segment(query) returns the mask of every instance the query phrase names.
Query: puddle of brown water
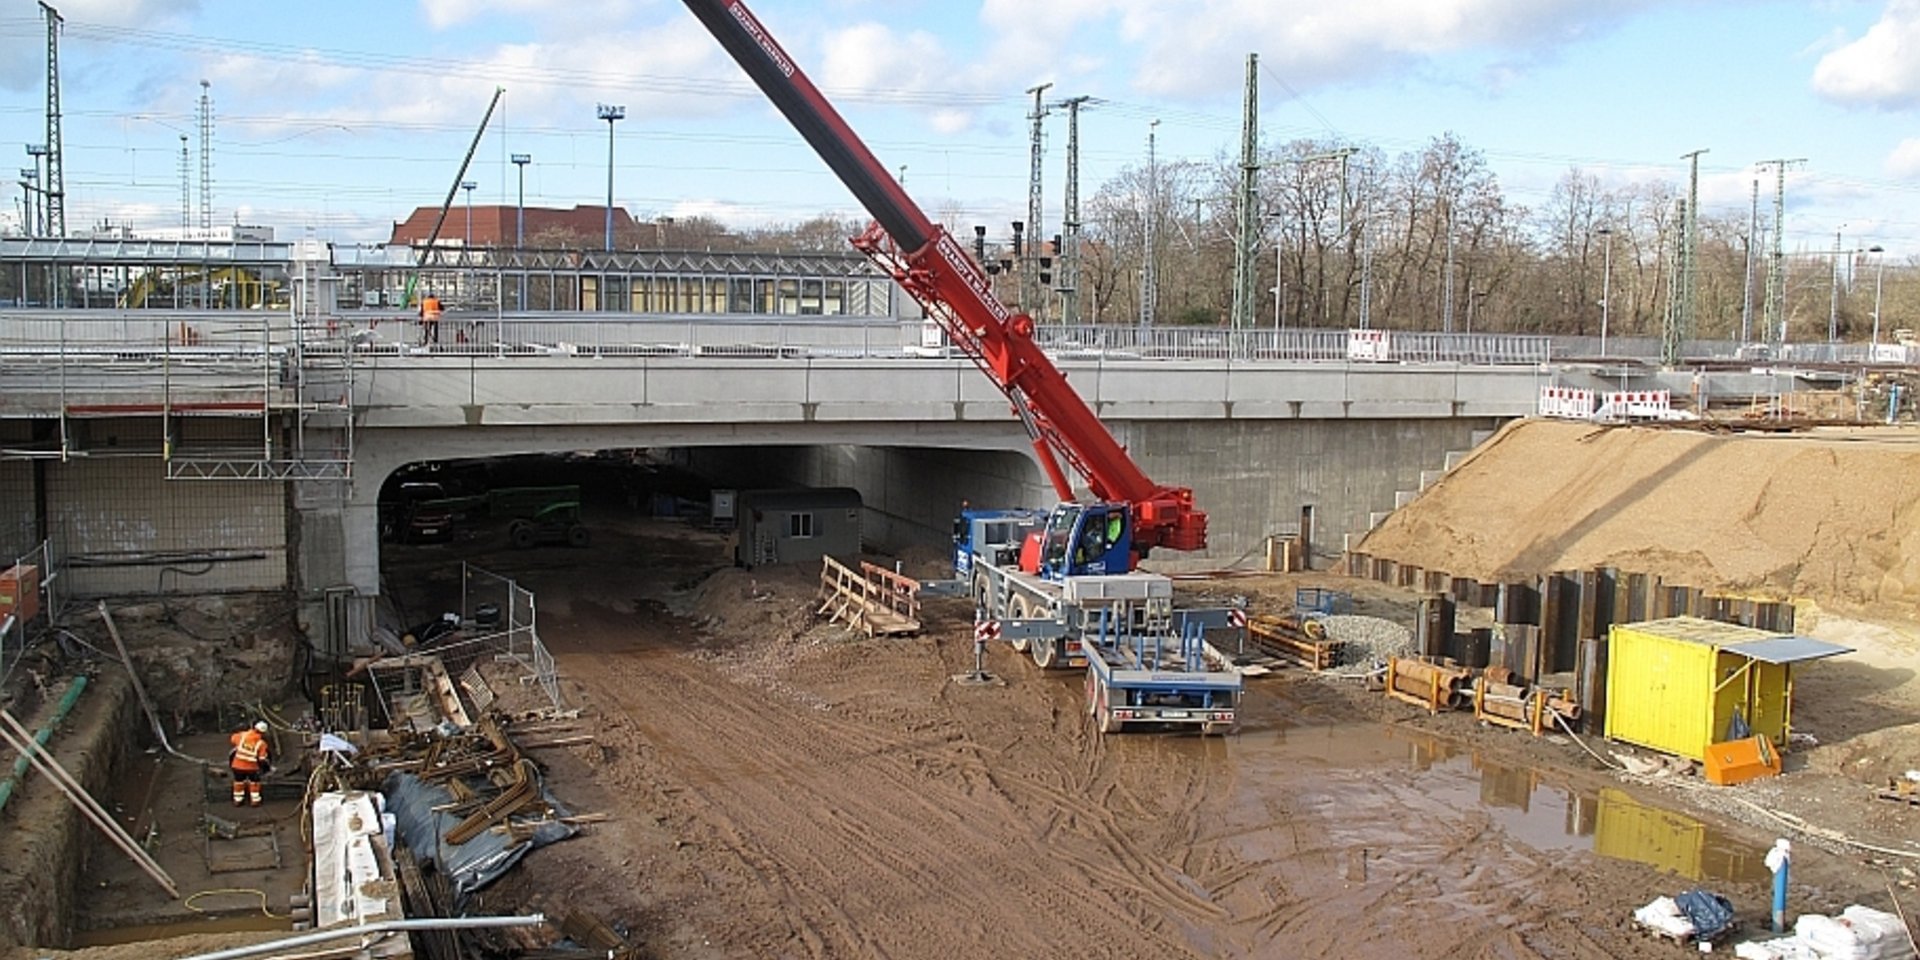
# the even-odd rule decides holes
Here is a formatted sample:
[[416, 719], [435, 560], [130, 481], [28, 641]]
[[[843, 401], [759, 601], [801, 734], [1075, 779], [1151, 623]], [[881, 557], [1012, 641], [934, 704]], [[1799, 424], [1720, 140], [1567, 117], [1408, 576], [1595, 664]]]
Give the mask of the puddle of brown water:
[[[1385, 863], [1417, 864], [1429, 858], [1450, 857], [1465, 823], [1484, 816], [1488, 832], [1539, 852], [1580, 851], [1640, 863], [1701, 883], [1765, 880], [1764, 848], [1740, 841], [1688, 815], [1642, 802], [1621, 790], [1576, 788], [1540, 770], [1498, 763], [1475, 749], [1413, 731], [1381, 724], [1332, 724], [1243, 731], [1230, 747], [1236, 771], [1259, 807], [1264, 783], [1287, 783], [1291, 809], [1309, 812], [1332, 844], [1345, 844]], [[1256, 823], [1260, 813], [1251, 810], [1238, 841], [1260, 860], [1279, 855], [1263, 843]], [[1485, 847], [1486, 838], [1475, 834], [1468, 842]]]

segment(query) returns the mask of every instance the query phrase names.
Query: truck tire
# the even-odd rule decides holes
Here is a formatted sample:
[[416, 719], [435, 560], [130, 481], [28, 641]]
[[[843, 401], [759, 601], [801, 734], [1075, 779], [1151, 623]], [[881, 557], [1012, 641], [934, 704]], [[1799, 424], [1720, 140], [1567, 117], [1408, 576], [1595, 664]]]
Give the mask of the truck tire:
[[576, 524], [567, 529], [567, 542], [569, 546], [576, 548], [586, 548], [590, 542], [590, 531], [584, 525]]
[[1063, 642], [1057, 637], [1031, 640], [1030, 647], [1031, 656], [1037, 666], [1044, 670], [1054, 668], [1063, 659], [1060, 655]]
[[976, 608], [985, 619], [997, 619], [1000, 613], [993, 608], [993, 597], [990, 579], [984, 571], [976, 571], [973, 576], [972, 585], [972, 596], [976, 603]]
[[534, 546], [537, 538], [536, 533], [531, 524], [523, 520], [517, 520], [510, 525], [508, 532], [511, 545], [519, 549], [526, 549]]
[[[1029, 600], [1026, 596], [1016, 593], [1010, 599], [1008, 605], [1010, 617], [1014, 619], [1028, 619], [1032, 615]], [[1028, 651], [1030, 640], [1023, 638], [1009, 640], [1016, 653], [1024, 653]]]
[[1097, 714], [1098, 730], [1102, 735], [1117, 733], [1124, 729], [1125, 722], [1113, 718], [1111, 708], [1103, 703], [1099, 708]]
[[1233, 730], [1233, 724], [1222, 722], [1208, 722], [1202, 724], [1200, 730], [1202, 736], [1225, 735]]

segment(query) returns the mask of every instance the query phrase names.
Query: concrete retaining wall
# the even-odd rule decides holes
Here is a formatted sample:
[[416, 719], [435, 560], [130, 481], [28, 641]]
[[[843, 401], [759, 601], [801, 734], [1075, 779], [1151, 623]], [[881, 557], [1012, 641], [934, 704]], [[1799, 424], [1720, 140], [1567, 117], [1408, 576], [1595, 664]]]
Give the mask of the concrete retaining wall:
[[783, 447], [766, 449], [696, 448], [687, 451], [687, 468], [720, 486], [749, 489], [788, 485], [817, 487], [848, 486], [861, 491], [865, 513], [863, 530], [865, 546], [894, 553], [910, 545], [943, 545], [951, 533], [951, 521], [963, 501], [983, 506], [1047, 506], [1055, 499], [1038, 468], [1027, 455], [1004, 451], [965, 451], [919, 448], [834, 445], [815, 447]]
[[[287, 585], [287, 487], [276, 481], [167, 481], [165, 465], [157, 456], [162, 441], [157, 418], [76, 421], [72, 428], [88, 454], [61, 460], [0, 460], [0, 560], [19, 556], [36, 544], [36, 499], [44, 499], [45, 523], [56, 556], [63, 559], [63, 594], [73, 597], [240, 592], [278, 589]], [[258, 422], [214, 421], [195, 425], [195, 436], [212, 442], [258, 443]], [[24, 433], [26, 425], [14, 422], [9, 432]]]
[[[1399, 491], [1419, 489], [1421, 471], [1441, 469], [1448, 452], [1470, 450], [1475, 433], [1498, 426], [1493, 418], [1289, 421], [1131, 421], [1115, 433], [1150, 477], [1170, 485], [1191, 486], [1210, 521], [1210, 550], [1193, 554], [1159, 553], [1151, 564], [1164, 571], [1259, 563], [1267, 536], [1296, 531], [1302, 505], [1315, 507], [1316, 557], [1323, 563], [1340, 552], [1344, 534], [1366, 532], [1371, 513], [1391, 510]], [[892, 552], [911, 545], [943, 544], [962, 501], [982, 506], [1050, 506], [1057, 498], [1034, 462], [1019, 452], [946, 450], [891, 446], [762, 447], [690, 449], [689, 467], [720, 485], [746, 488], [785, 485], [852, 486], [862, 491], [868, 513], [868, 545]]]

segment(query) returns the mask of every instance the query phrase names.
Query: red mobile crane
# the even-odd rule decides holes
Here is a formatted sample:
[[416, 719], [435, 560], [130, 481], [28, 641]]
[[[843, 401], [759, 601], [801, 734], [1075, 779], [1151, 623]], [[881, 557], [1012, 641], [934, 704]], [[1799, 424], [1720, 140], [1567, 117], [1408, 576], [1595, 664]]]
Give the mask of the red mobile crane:
[[1191, 488], [1158, 485], [1145, 475], [1033, 340], [1032, 318], [1012, 312], [992, 294], [986, 275], [948, 231], [925, 215], [740, 0], [683, 0], [690, 9], [871, 214], [875, 222], [853, 242], [919, 302], [959, 348], [1005, 392], [1029, 433], [1037, 459], [1063, 502], [1077, 499], [1061, 460], [1082, 477], [1096, 499], [1127, 504], [1132, 515], [1132, 564], [1156, 547], [1191, 551], [1206, 547], [1206, 514], [1194, 505]]

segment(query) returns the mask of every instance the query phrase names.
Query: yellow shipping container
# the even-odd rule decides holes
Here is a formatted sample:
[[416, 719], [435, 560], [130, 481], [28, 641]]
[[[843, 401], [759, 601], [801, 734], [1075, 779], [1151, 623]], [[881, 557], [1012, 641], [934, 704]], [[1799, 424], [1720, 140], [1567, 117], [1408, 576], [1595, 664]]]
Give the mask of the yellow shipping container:
[[1736, 715], [1751, 729], [1751, 735], [1764, 735], [1784, 751], [1791, 726], [1792, 663], [1852, 652], [1849, 648], [1810, 639], [1690, 617], [1611, 626], [1608, 648], [1605, 736], [1703, 762], [1709, 744], [1731, 739]]

